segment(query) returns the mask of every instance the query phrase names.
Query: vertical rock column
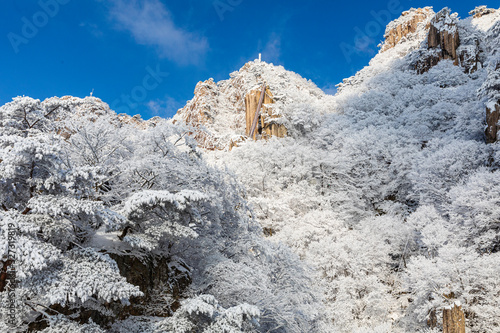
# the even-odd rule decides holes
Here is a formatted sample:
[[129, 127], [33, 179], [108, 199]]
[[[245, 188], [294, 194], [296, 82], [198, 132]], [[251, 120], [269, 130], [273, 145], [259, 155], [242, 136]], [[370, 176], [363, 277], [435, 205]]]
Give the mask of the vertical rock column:
[[415, 67], [418, 73], [422, 74], [426, 72], [431, 68], [439, 63], [440, 60], [447, 59], [453, 60], [455, 65], [459, 65], [459, 58], [457, 54], [457, 50], [460, 45], [460, 39], [457, 24], [457, 19], [454, 15], [450, 15], [450, 12], [448, 8], [444, 8], [431, 19], [427, 42], [427, 47], [430, 52], [417, 62]]
[[458, 65], [457, 49], [458, 49], [460, 43], [458, 29], [454, 20], [447, 9], [444, 9], [439, 12], [431, 22], [428, 38], [428, 48], [440, 48], [439, 60], [444, 59], [450, 59], [454, 60], [454, 64]]
[[485, 135], [487, 143], [493, 143], [499, 141], [500, 137], [500, 126], [499, 122], [500, 118], [500, 62], [498, 62], [495, 67], [489, 70], [488, 76], [482, 87], [480, 88], [481, 94], [487, 97], [488, 101], [486, 105], [486, 126]]
[[[257, 109], [260, 97], [261, 89], [254, 89], [249, 92], [245, 97], [246, 121], [246, 135], [249, 136], [251, 128]], [[255, 140], [257, 136], [258, 132], [262, 132], [263, 125], [262, 120], [262, 113], [266, 104], [273, 103], [272, 95], [268, 87], [266, 87], [264, 99], [263, 101], [259, 119], [260, 124], [258, 125], [261, 130], [256, 129], [253, 135], [253, 139]]]
[[[278, 119], [280, 116], [273, 113], [272, 109], [270, 105], [274, 103], [273, 96], [268, 86], [266, 88], [264, 98], [258, 121], [259, 121], [258, 130], [257, 128], [253, 135], [253, 139], [256, 140], [259, 133], [265, 138], [273, 136], [282, 137], [286, 136], [287, 130], [283, 125], [271, 122], [270, 119]], [[246, 136], [250, 135], [251, 126], [256, 113], [261, 91], [260, 89], [253, 89], [245, 97], [246, 119]]]

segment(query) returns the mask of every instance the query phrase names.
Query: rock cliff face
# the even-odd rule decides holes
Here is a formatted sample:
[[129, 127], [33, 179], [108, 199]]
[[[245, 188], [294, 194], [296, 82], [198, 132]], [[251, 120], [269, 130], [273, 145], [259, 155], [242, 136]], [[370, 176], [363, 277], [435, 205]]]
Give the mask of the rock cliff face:
[[473, 16], [460, 21], [457, 14], [446, 8], [436, 13], [429, 7], [414, 9], [404, 12], [401, 17], [389, 23], [386, 29], [385, 41], [381, 46], [380, 54], [399, 47], [397, 54], [401, 57], [408, 55], [413, 59], [411, 67], [421, 74], [426, 72], [442, 60], [451, 60], [454, 64], [463, 68], [465, 73], [472, 73], [483, 67], [484, 38], [487, 32], [500, 17], [500, 11], [483, 6], [479, 6], [469, 13]]
[[[183, 294], [191, 283], [190, 269], [183, 262], [173, 261], [169, 258], [151, 255], [139, 257], [135, 256], [130, 253], [108, 253], [111, 258], [115, 260], [122, 276], [130, 283], [138, 286], [145, 296], [133, 297], [130, 305], [124, 305], [116, 301], [105, 303], [105, 309], [97, 307], [93, 310], [75, 307], [63, 307], [58, 304], [52, 305], [50, 309], [71, 317], [82, 323], [88, 322], [89, 319], [102, 326], [106, 326], [118, 319], [124, 319], [130, 316], [146, 316], [169, 317], [180, 307]], [[34, 331], [45, 329], [47, 325], [45, 321], [41, 320], [30, 325], [30, 329]]]
[[[121, 310], [120, 315], [152, 315], [162, 317], [170, 316], [176, 310], [180, 307], [180, 301], [182, 294], [191, 282], [190, 270], [184, 263], [172, 260], [169, 258], [151, 255], [139, 258], [133, 255], [110, 253], [110, 257], [115, 260], [122, 276], [126, 278], [128, 282], [139, 287], [144, 294], [142, 297], [137, 297], [133, 300], [132, 304]], [[162, 306], [151, 307], [150, 304], [162, 304]]]
[[460, 44], [459, 32], [457, 25], [457, 15], [451, 15], [449, 9], [445, 8], [435, 15], [431, 22], [428, 37], [428, 49], [438, 49], [438, 61], [444, 59], [450, 59], [454, 60], [454, 64], [458, 66], [457, 51]]
[[458, 20], [456, 14], [451, 14], [449, 8], [444, 8], [431, 19], [427, 36], [427, 52], [423, 53], [416, 63], [415, 68], [417, 72], [421, 74], [428, 71], [432, 67], [436, 65], [440, 61], [444, 59], [451, 59], [456, 66], [460, 63], [457, 55], [457, 50], [460, 45], [460, 40], [459, 31], [457, 25]]
[[421, 23], [428, 29], [429, 27], [429, 19], [435, 15], [432, 7], [426, 7], [424, 8], [411, 8], [410, 10], [403, 12], [400, 18], [389, 23], [384, 34], [385, 41], [381, 48], [381, 52], [387, 51], [397, 45], [401, 41], [411, 34], [416, 33]]
[[[280, 137], [286, 136], [287, 131], [285, 126], [275, 122], [281, 116], [273, 114], [273, 106], [274, 102], [273, 95], [268, 86], [266, 88], [262, 108], [261, 108], [258, 120], [258, 127], [253, 136], [254, 141], [259, 134], [261, 137], [266, 138], [273, 136]], [[252, 125], [257, 109], [260, 98], [261, 90], [251, 90], [245, 97], [246, 123], [246, 135], [250, 136], [251, 125]]]
[[203, 82], [200, 81], [196, 86], [194, 92], [194, 98], [187, 103], [185, 107], [178, 111], [177, 115], [174, 119], [174, 122], [180, 121], [188, 125], [192, 128], [192, 134], [200, 146], [210, 150], [219, 149], [220, 145], [216, 137], [204, 129], [204, 126], [212, 122], [213, 122], [213, 115], [216, 111], [217, 103], [217, 95], [218, 95], [216, 82], [215, 84], [212, 78]]
[[486, 127], [485, 134], [487, 143], [492, 143], [497, 142], [500, 138], [500, 126], [499, 122], [500, 116], [500, 59], [495, 65], [490, 68], [488, 75], [479, 92], [479, 95], [488, 99], [488, 102], [486, 106]]
[[[201, 147], [210, 150], [221, 150], [232, 149], [249, 139], [250, 127], [255, 115], [262, 84], [267, 83], [265, 100], [258, 121], [258, 128], [252, 139], [263, 139], [293, 135], [294, 130], [290, 122], [297, 106], [301, 104], [316, 105], [321, 112], [335, 112], [335, 99], [330, 100], [331, 96], [326, 95], [311, 82], [281, 67], [255, 60], [247, 63], [239, 71], [231, 73], [229, 79], [217, 82], [211, 79], [196, 84], [193, 98], [174, 116], [173, 121], [187, 124]], [[486, 58], [485, 52], [495, 54], [495, 36], [499, 34], [493, 34], [492, 42], [487, 40], [488, 33], [499, 19], [500, 11], [482, 6], [471, 11], [472, 17], [461, 20], [447, 8], [435, 13], [432, 7], [414, 8], [404, 12], [401, 17], [389, 23], [386, 29], [384, 42], [379, 53], [371, 62], [381, 68], [389, 66], [395, 58], [404, 59], [410, 69], [416, 70], [418, 74], [426, 73], [441, 61], [448, 60], [468, 74], [472, 74], [482, 68]], [[339, 86], [339, 91], [350, 85], [359, 85], [365, 75], [363, 70], [358, 74], [346, 80]], [[488, 119], [495, 119], [495, 107], [488, 110]], [[489, 132], [494, 133], [493, 120], [489, 120]], [[368, 66], [367, 72], [373, 70]]]

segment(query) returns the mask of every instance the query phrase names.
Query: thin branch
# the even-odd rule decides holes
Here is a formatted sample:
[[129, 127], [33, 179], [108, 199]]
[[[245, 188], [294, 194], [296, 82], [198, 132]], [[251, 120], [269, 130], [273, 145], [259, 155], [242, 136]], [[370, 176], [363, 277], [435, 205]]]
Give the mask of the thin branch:
[[180, 139], [178, 139], [174, 142], [174, 146], [176, 146], [177, 143], [182, 139], [183, 139], [183, 138], [187, 133], [188, 135], [188, 132], [184, 132], [179, 138]]
[[23, 118], [24, 116], [24, 121], [25, 121], [28, 127], [28, 129], [32, 128], [32, 127], [29, 122], [27, 118], [27, 116], [26, 107], [23, 107], [23, 111], [24, 115]]
[[[55, 110], [59, 109], [60, 105], [59, 105], [55, 107], [46, 114], [45, 113], [44, 118], [48, 118], [50, 114], [52, 114]], [[37, 119], [30, 127], [29, 125], [29, 128], [33, 128], [42, 118]]]
[[128, 232], [131, 228], [131, 226], [126, 226], [121, 235], [117, 236], [122, 242], [123, 240], [124, 239]]

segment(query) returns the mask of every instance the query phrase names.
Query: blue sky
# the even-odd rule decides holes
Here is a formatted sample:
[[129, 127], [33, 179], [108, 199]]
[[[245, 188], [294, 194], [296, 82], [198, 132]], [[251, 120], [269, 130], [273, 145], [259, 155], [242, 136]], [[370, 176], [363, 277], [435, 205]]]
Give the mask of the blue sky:
[[15, 96], [24, 95], [42, 99], [49, 97], [69, 95], [84, 97], [91, 93], [111, 105], [116, 111], [142, 115], [146, 119], [156, 115], [170, 117], [191, 98], [196, 82], [213, 77], [216, 81], [228, 78], [230, 72], [237, 70], [245, 63], [256, 58], [261, 51], [264, 61], [279, 64], [313, 81], [321, 88], [330, 93], [335, 92], [335, 85], [365, 66], [377, 51], [377, 44], [382, 40], [386, 24], [411, 7], [433, 6], [435, 11], [447, 6], [464, 18], [477, 4], [497, 8], [499, 3], [490, 0], [475, 4], [468, 1], [407, 0], [359, 1], [318, 1], [206, 0], [25, 0], [4, 0], [0, 18], [0, 104], [8, 103]]

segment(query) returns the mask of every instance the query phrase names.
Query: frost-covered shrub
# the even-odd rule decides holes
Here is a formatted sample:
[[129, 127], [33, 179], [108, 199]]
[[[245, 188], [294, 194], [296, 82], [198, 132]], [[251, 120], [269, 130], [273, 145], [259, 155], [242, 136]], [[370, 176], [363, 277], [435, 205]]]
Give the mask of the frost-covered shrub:
[[187, 332], [213, 333], [222, 332], [232, 333], [241, 332], [258, 332], [260, 326], [258, 320], [260, 316], [260, 312], [258, 308], [247, 304], [243, 304], [233, 307], [224, 309], [212, 295], [200, 295], [196, 297], [185, 301], [171, 318], [157, 318], [145, 317], [131, 318], [114, 325], [111, 331], [118, 333], [126, 332], [134, 333]]
[[[440, 329], [439, 314], [443, 306], [460, 299], [473, 332], [490, 331], [499, 324], [494, 314], [498, 299], [491, 266], [498, 252], [498, 233], [495, 201], [498, 146], [484, 144], [485, 95], [494, 98], [498, 48], [492, 47], [498, 40], [497, 25], [492, 23], [489, 31], [482, 30], [485, 22], [476, 27], [474, 20], [456, 20], [462, 45], [472, 45], [479, 40], [480, 61], [490, 66], [489, 70], [480, 65], [473, 74], [449, 60], [443, 60], [420, 75], [414, 69], [415, 62], [429, 54], [425, 40], [428, 34], [425, 22], [419, 25], [416, 33], [401, 41], [394, 48], [379, 53], [365, 68], [339, 85], [338, 92], [326, 107], [328, 112], [319, 110], [314, 103], [300, 102], [289, 108], [290, 137], [257, 142], [247, 142], [228, 152], [206, 153], [213, 164], [229, 167], [245, 187], [254, 214], [272, 241], [285, 243], [316, 270], [315, 286], [323, 292], [326, 312], [323, 331], [354, 331], [435, 332]], [[427, 321], [436, 312], [438, 328], [428, 328]], [[491, 318], [478, 317], [480, 305]], [[476, 278], [485, 279], [485, 286], [480, 285]], [[478, 271], [484, 265], [486, 273]]]
[[475, 248], [482, 253], [495, 252], [500, 252], [500, 200], [498, 194], [500, 190], [500, 177], [498, 170], [492, 171], [485, 168], [481, 168], [462, 183], [452, 188], [449, 193], [450, 203], [448, 210], [451, 220], [459, 231], [462, 239], [469, 245]]
[[[317, 320], [317, 294], [309, 287], [310, 273], [287, 248], [279, 248], [262, 239], [260, 227], [249, 217], [250, 212], [243, 197], [244, 192], [231, 175], [207, 165], [185, 128], [162, 121], [139, 128], [116, 115], [98, 99], [52, 99], [42, 102], [28, 98], [18, 98], [0, 108], [0, 159], [0, 197], [3, 210], [0, 214], [0, 254], [5, 263], [9, 256], [9, 236], [15, 247], [15, 264], [17, 272], [16, 305], [18, 326], [24, 330], [35, 322], [47, 332], [72, 331], [106, 331], [114, 317], [126, 318], [138, 301], [149, 303], [141, 307], [157, 309], [145, 313], [166, 313], [172, 316], [161, 327], [151, 326], [161, 319], [149, 318], [150, 331], [189, 327], [207, 332], [232, 331], [300, 332], [314, 330]], [[120, 273], [129, 277], [138, 272], [129, 272], [124, 257], [132, 257], [139, 261], [154, 257], [166, 261], [170, 271], [179, 271], [186, 277], [182, 285], [169, 275], [155, 285], [148, 285], [150, 279], [143, 279], [140, 286], [131, 285]], [[141, 321], [142, 317], [115, 323], [117, 328], [128, 331]], [[196, 302], [201, 302], [212, 310], [195, 313]], [[2, 308], [2, 326], [6, 321], [8, 308]], [[3, 301], [7, 302], [7, 293], [0, 292]], [[209, 291], [214, 296], [196, 297]], [[121, 267], [108, 254], [120, 259]], [[183, 305], [176, 313], [174, 303]], [[154, 272], [140, 272], [147, 276]]]
[[410, 176], [415, 190], [413, 194], [415, 200], [417, 200], [422, 204], [433, 204], [442, 209], [448, 204], [447, 192], [458, 182], [465, 179], [474, 170], [485, 165], [488, 159], [489, 150], [485, 143], [470, 140], [466, 141], [458, 140], [435, 139], [428, 142], [425, 148], [417, 155]]

